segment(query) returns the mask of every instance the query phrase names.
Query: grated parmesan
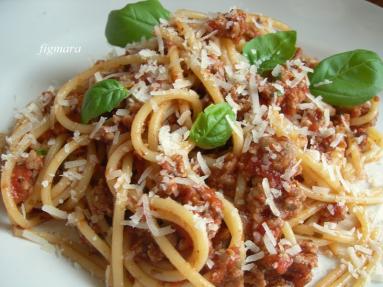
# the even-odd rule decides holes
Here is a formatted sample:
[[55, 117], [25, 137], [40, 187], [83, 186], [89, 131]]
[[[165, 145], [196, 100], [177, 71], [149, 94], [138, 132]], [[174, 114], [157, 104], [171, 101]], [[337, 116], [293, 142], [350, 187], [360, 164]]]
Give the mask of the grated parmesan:
[[203, 173], [208, 176], [212, 173], [211, 172], [206, 162], [201, 153], [202, 152], [197, 152], [197, 160], [200, 167]]
[[68, 213], [57, 208], [51, 205], [43, 205], [41, 209], [43, 211], [47, 213], [56, 218], [65, 219], [65, 221], [68, 217]]
[[264, 192], [266, 196], [266, 203], [270, 208], [270, 209], [275, 216], [278, 217], [281, 215], [281, 214], [276, 205], [274, 201], [272, 193], [270, 189], [269, 182], [267, 178], [264, 178], [262, 181], [262, 187]]
[[106, 121], [106, 117], [102, 117], [102, 115], [92, 131], [89, 136], [90, 138], [94, 138], [96, 134], [100, 129], [105, 122]]
[[87, 160], [83, 159], [77, 159], [79, 160], [68, 161], [64, 163], [64, 167], [65, 169], [69, 169], [83, 166], [87, 163]]

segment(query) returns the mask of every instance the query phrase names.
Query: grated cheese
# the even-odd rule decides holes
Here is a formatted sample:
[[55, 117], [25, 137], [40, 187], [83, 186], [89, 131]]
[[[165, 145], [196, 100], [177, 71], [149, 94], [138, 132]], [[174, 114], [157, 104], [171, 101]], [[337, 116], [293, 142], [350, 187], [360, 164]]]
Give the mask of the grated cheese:
[[187, 119], [191, 117], [191, 111], [189, 110], [185, 110], [180, 116], [177, 120], [177, 123], [182, 126], [186, 121]]
[[273, 196], [270, 189], [269, 182], [267, 178], [265, 178], [262, 180], [262, 184], [263, 190], [266, 196], [266, 203], [270, 208], [273, 214], [277, 217], [279, 217], [281, 214], [276, 205], [274, 201]]
[[96, 72], [95, 74], [94, 72], [94, 77], [96, 82], [99, 82], [103, 80], [103, 78], [100, 72]]
[[89, 136], [90, 138], [94, 138], [96, 134], [100, 129], [105, 122], [106, 121], [106, 117], [102, 117], [102, 115], [92, 131]]
[[67, 220], [67, 225], [74, 226], [77, 224], [78, 220], [74, 212], [73, 212], [69, 214], [68, 213]]
[[238, 122], [234, 120], [234, 121], [228, 116], [230, 115], [226, 115], [225, 118], [229, 124], [235, 134], [237, 134], [237, 136], [242, 137], [243, 137], [242, 131], [240, 127], [238, 126]]
[[149, 49], [143, 49], [139, 51], [138, 54], [144, 58], [148, 58], [153, 57], [157, 55], [157, 52], [153, 50]]
[[237, 114], [237, 112], [241, 109], [239, 105], [234, 101], [231, 95], [232, 94], [228, 94], [225, 98], [226, 102], [230, 105], [234, 113]]
[[80, 132], [77, 130], [76, 129], [73, 133], [73, 137], [74, 141], [79, 142], [80, 138]]
[[334, 148], [337, 147], [344, 137], [344, 134], [342, 133], [337, 133], [334, 140], [330, 143], [330, 147]]
[[250, 264], [243, 265], [241, 269], [243, 270], [241, 271], [249, 271], [256, 265], [254, 263], [250, 263]]
[[213, 166], [219, 169], [222, 169], [224, 164], [224, 160], [225, 160], [226, 155], [227, 154], [223, 155], [215, 159], [215, 163], [214, 161]]
[[264, 223], [263, 221], [262, 226], [264, 228], [265, 232], [265, 234], [272, 244], [274, 246], [278, 245], [277, 244], [276, 240], [273, 234], [273, 233], [265, 221]]
[[265, 255], [263, 251], [261, 251], [257, 253], [246, 257], [245, 259], [245, 263], [250, 263], [255, 262], [263, 258]]
[[212, 269], [215, 263], [214, 264], [214, 260], [213, 262], [209, 257], [206, 262], [207, 267], [210, 269]]
[[164, 55], [164, 42], [161, 35], [161, 32], [158, 26], [156, 26], [155, 25], [154, 30], [158, 44], [158, 49], [161, 55]]
[[107, 174], [106, 179], [109, 180], [117, 178], [121, 176], [122, 174], [122, 170], [120, 169], [116, 170], [113, 170], [108, 173], [110, 174]]
[[135, 228], [148, 230], [149, 229], [147, 224], [145, 223], [141, 223], [139, 222], [137, 223], [131, 220], [124, 220], [120, 223], [125, 226], [129, 226]]
[[192, 86], [192, 84], [189, 80], [185, 79], [176, 79], [174, 83], [173, 84], [174, 89], [181, 89], [188, 88]]
[[130, 113], [128, 109], [117, 109], [116, 111], [116, 115], [119, 116], [128, 116]]
[[139, 184], [143, 183], [146, 179], [151, 173], [153, 169], [153, 168], [154, 167], [150, 166], [146, 168], [141, 175], [140, 178], [139, 178], [137, 183]]
[[57, 208], [51, 205], [43, 205], [41, 209], [43, 211], [49, 214], [54, 217], [67, 220], [66, 219], [68, 218], [68, 213]]
[[169, 125], [165, 125], [160, 128], [159, 132], [159, 136], [160, 148], [164, 153], [165, 155], [170, 156], [177, 154], [183, 155], [187, 154], [185, 143], [183, 141], [183, 134], [188, 130], [185, 128], [181, 128], [173, 132], [170, 132], [170, 127]]
[[208, 56], [207, 51], [206, 49], [201, 49], [201, 61], [200, 65], [201, 69], [206, 69], [211, 63], [211, 62]]
[[202, 152], [197, 152], [197, 160], [200, 167], [203, 173], [208, 176], [212, 173], [211, 172], [208, 166], [201, 153]]
[[297, 108], [301, 110], [311, 109], [315, 109], [315, 105], [312, 103], [301, 103], [297, 105]]
[[279, 64], [277, 64], [273, 69], [271, 73], [273, 77], [278, 77], [281, 73], [282, 66]]
[[46, 188], [46, 186], [47, 188], [49, 184], [48, 180], [45, 180], [41, 182], [42, 187]]
[[272, 255], [277, 254], [277, 250], [276, 249], [271, 242], [269, 237], [265, 235], [264, 237], [263, 235], [263, 241], [266, 248], [269, 253], [270, 254]]
[[285, 91], [282, 85], [281, 85], [277, 83], [272, 83], [272, 85], [282, 96], [285, 92]]
[[62, 176], [67, 178], [72, 181], [80, 180], [82, 179], [82, 175], [79, 173], [75, 171], [67, 171], [63, 172]]
[[256, 253], [260, 251], [260, 249], [254, 242], [250, 240], [246, 240], [244, 243], [245, 249], [245, 251], [249, 250], [253, 252], [254, 253]]
[[300, 158], [297, 163], [292, 166], [291, 169], [287, 169], [283, 175], [280, 177], [283, 178], [284, 180], [288, 180], [292, 178], [298, 171], [300, 164], [302, 160]]
[[119, 142], [120, 132], [121, 131], [117, 130], [114, 135], [112, 143], [112, 145], [115, 145]]
[[83, 159], [77, 159], [79, 160], [68, 161], [64, 163], [64, 167], [65, 169], [69, 169], [78, 167], [83, 166], [87, 163], [87, 160]]
[[331, 80], [325, 79], [326, 80], [317, 83], [312, 86], [316, 87], [320, 87], [319, 86], [331, 84], [332, 82]]
[[341, 172], [339, 166], [335, 166], [335, 172], [338, 179], [344, 188], [346, 192], [350, 193], [351, 192], [349, 184], [343, 177]]
[[295, 244], [295, 245], [287, 249], [286, 252], [288, 254], [291, 256], [295, 256], [301, 252], [302, 251], [301, 247], [297, 244]]

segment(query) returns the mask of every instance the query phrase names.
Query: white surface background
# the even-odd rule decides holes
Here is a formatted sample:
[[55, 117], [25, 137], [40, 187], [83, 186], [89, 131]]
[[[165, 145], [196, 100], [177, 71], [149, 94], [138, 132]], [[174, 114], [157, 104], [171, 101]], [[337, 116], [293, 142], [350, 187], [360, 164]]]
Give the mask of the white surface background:
[[[50, 85], [58, 86], [77, 73], [91, 65], [92, 61], [104, 57], [111, 49], [104, 38], [104, 29], [109, 10], [122, 8], [128, 1], [90, 1], [6, 0], [0, 0], [0, 66], [1, 70], [0, 83], [0, 131], [5, 131], [10, 125], [15, 108], [25, 106], [27, 102], [36, 97]], [[383, 56], [383, 9], [362, 0], [259, 0], [239, 1], [219, 0], [163, 1], [163, 5], [171, 11], [181, 7], [204, 11], [222, 11], [234, 6], [269, 15], [286, 23], [298, 32], [299, 45], [303, 47], [306, 53], [321, 58], [335, 53], [358, 48], [371, 49]], [[87, 275], [76, 269], [67, 261], [45, 252], [32, 243], [12, 237], [2, 203], [0, 203], [0, 287], [14, 287], [23, 286], [34, 287], [50, 286], [61, 287], [74, 286], [79, 287], [94, 286], [95, 282]], [[77, 54], [64, 54], [51, 56], [39, 55], [40, 47], [44, 43], [50, 46], [81, 46], [81, 52]], [[379, 119], [379, 128], [383, 131], [383, 118]], [[316, 270], [316, 274], [323, 273]]]

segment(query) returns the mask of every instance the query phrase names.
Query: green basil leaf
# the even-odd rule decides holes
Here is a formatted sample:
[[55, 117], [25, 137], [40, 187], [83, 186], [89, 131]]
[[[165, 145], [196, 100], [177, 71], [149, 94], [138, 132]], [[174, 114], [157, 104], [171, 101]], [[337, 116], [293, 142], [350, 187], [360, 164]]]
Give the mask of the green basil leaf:
[[91, 120], [107, 112], [109, 112], [119, 105], [119, 103], [129, 95], [128, 92], [122, 84], [116, 80], [112, 79], [107, 79], [96, 83], [86, 92], [83, 102], [81, 110], [81, 120], [83, 123], [87, 123]]
[[126, 5], [125, 7], [119, 10], [114, 10], [109, 13], [108, 19], [105, 31], [106, 38], [110, 44], [122, 47], [124, 47], [129, 43], [141, 41], [143, 38], [148, 39], [152, 37], [154, 26], [158, 24], [160, 19], [169, 19], [170, 15], [170, 12], [164, 8], [158, 0], [147, 0]]
[[230, 106], [226, 103], [221, 103], [208, 106], [203, 112], [199, 114], [191, 129], [190, 136], [191, 140], [198, 146], [204, 149], [210, 149], [225, 145], [225, 144], [231, 135], [232, 130], [226, 118], [227, 114], [232, 120], [235, 120], [235, 115]]
[[310, 86], [310, 90], [313, 95], [322, 96], [324, 101], [332, 105], [346, 107], [361, 104], [367, 101], [380, 92], [383, 88], [383, 62], [377, 54], [371, 51], [358, 49], [334, 55], [322, 60], [316, 67], [313, 73], [309, 74]]
[[45, 148], [39, 148], [35, 149], [36, 154], [40, 156], [45, 156], [48, 152], [49, 151]]
[[255, 64], [258, 68], [259, 73], [263, 73], [271, 70], [278, 64], [284, 64], [285, 62], [293, 57], [296, 51], [296, 31], [280, 31], [282, 32], [271, 33], [261, 36], [256, 37], [250, 41], [246, 43], [243, 49], [243, 53], [248, 59], [251, 64]]

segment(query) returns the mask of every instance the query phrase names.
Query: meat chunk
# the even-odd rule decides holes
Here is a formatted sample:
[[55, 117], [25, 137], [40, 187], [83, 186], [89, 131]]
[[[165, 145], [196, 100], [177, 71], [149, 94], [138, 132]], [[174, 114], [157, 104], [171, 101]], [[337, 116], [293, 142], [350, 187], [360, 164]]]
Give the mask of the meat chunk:
[[231, 153], [225, 156], [223, 165], [218, 167], [216, 166], [211, 167], [211, 174], [208, 180], [208, 185], [218, 190], [223, 190], [225, 195], [233, 199], [235, 193], [237, 176], [237, 172], [238, 158], [233, 154]]
[[319, 224], [323, 224], [325, 222], [337, 222], [342, 221], [345, 217], [347, 213], [347, 207], [338, 203], [334, 203], [336, 204], [329, 204], [328, 203], [327, 208], [324, 208], [320, 211], [319, 216], [320, 219]]
[[214, 265], [211, 271], [208, 272], [207, 275], [208, 280], [215, 286], [230, 287], [238, 287], [242, 286], [243, 279], [242, 275], [240, 259], [239, 252], [238, 248], [228, 248], [222, 254], [217, 254], [213, 259]]
[[13, 172], [11, 180], [12, 186], [11, 192], [13, 197], [16, 204], [22, 203], [32, 192], [33, 188], [33, 184], [32, 177], [33, 175], [31, 170], [26, 167], [26, 165], [16, 165], [13, 171]]
[[271, 137], [263, 137], [258, 144], [252, 144], [248, 152], [243, 154], [240, 159], [239, 166], [240, 170], [244, 172], [248, 177], [268, 178], [271, 187], [281, 188], [281, 177], [288, 168], [294, 164], [296, 158], [293, 146], [286, 137], [279, 137], [273, 136]]
[[217, 37], [230, 38], [237, 42], [243, 37], [247, 40], [254, 38], [257, 35], [259, 35], [259, 31], [255, 27], [254, 25], [249, 25], [246, 21], [247, 15], [244, 11], [237, 9], [233, 9], [226, 13], [219, 13], [217, 17], [212, 19], [208, 21], [208, 25], [212, 31], [217, 30]]
[[317, 248], [312, 242], [308, 241], [302, 241], [300, 244], [302, 252], [294, 257], [293, 262], [291, 266], [285, 274], [284, 278], [290, 281], [297, 287], [302, 287], [306, 285], [312, 278], [312, 274], [311, 270], [318, 265]]

